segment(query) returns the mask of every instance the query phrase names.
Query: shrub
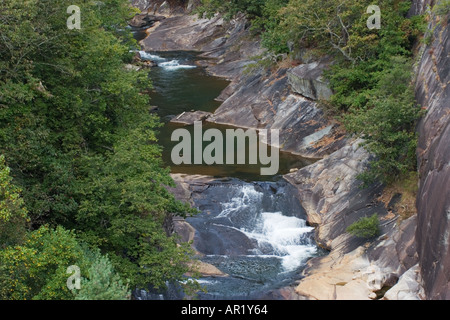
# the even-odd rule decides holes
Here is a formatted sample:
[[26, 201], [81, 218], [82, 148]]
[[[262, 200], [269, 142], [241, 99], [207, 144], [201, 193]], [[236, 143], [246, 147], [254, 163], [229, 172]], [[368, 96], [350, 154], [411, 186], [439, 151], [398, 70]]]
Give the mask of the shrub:
[[347, 232], [357, 237], [362, 238], [370, 238], [378, 236], [380, 232], [378, 216], [379, 215], [375, 214], [370, 217], [365, 217], [361, 218], [346, 229]]
[[423, 112], [415, 103], [413, 91], [410, 85], [411, 77], [411, 61], [403, 56], [395, 56], [389, 62], [390, 68], [379, 72], [378, 79], [371, 90], [364, 90], [364, 102], [359, 106], [354, 105], [349, 107], [349, 111], [343, 115], [342, 120], [348, 132], [359, 135], [365, 139], [364, 146], [375, 156], [375, 160], [371, 162], [370, 169], [359, 177], [368, 185], [377, 180], [387, 183], [391, 183], [396, 179], [410, 171], [414, 171], [416, 166], [416, 159], [415, 152], [417, 144], [417, 136], [415, 132], [415, 125]]
[[450, 0], [443, 0], [434, 5], [432, 12], [433, 11], [436, 15], [440, 16], [444, 16], [450, 13]]

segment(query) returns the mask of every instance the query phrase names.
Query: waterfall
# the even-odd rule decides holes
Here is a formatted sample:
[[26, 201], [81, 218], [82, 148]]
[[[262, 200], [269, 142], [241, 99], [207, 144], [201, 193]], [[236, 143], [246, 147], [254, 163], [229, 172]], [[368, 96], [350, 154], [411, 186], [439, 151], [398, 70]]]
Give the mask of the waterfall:
[[[253, 185], [245, 184], [239, 187], [238, 195], [233, 197], [229, 202], [222, 203], [222, 211], [217, 215], [216, 219], [227, 218], [235, 229], [239, 230], [248, 237], [257, 241], [257, 247], [251, 250], [249, 254], [264, 257], [270, 256], [280, 258], [285, 271], [291, 271], [303, 264], [306, 260], [317, 252], [317, 248], [310, 236], [314, 229], [306, 225], [306, 221], [298, 217], [283, 215], [283, 212], [265, 212], [266, 206], [263, 201], [264, 193], [256, 190]], [[274, 201], [274, 196], [270, 195], [267, 199]]]
[[179, 59], [169, 60], [167, 59], [154, 54], [149, 53], [145, 51], [139, 51], [139, 52], [141, 59], [154, 61], [157, 65], [157, 66], [162, 68], [167, 71], [173, 71], [181, 69], [189, 69], [196, 68], [196, 66], [192, 65], [182, 64]]

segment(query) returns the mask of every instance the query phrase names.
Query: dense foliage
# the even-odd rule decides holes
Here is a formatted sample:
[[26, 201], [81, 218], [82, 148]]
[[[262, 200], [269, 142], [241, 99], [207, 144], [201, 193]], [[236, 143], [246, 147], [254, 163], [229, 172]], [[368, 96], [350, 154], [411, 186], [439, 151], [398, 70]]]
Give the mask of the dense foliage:
[[21, 191], [19, 188], [12, 183], [12, 178], [10, 175], [10, 169], [6, 166], [4, 156], [0, 154], [0, 243], [2, 248], [19, 243], [25, 238], [27, 218], [27, 211], [23, 200], [20, 195]]
[[385, 0], [377, 1], [381, 15], [381, 29], [368, 28], [367, 21], [372, 14], [367, 12], [367, 8], [374, 3], [369, 0], [331, 0], [327, 1], [313, 0], [235, 0], [224, 1], [203, 0], [199, 13], [211, 15], [215, 11], [224, 13], [229, 16], [235, 16], [237, 12], [245, 13], [252, 23], [254, 29], [260, 32], [263, 43], [269, 51], [276, 55], [287, 54], [293, 60], [302, 60], [308, 50], [318, 58], [325, 55], [332, 57], [334, 64], [326, 75], [330, 81], [334, 94], [330, 102], [324, 102], [324, 106], [342, 122], [349, 133], [364, 137], [366, 148], [375, 156], [369, 171], [360, 176], [368, 183], [378, 180], [388, 183], [409, 171], [415, 170], [415, 152], [416, 144], [415, 125], [422, 112], [415, 104], [411, 84], [412, 56], [413, 47], [424, 28], [423, 16], [406, 17], [412, 1], [404, 0]]
[[[123, 66], [133, 58], [130, 50], [137, 45], [124, 26], [134, 12], [127, 0], [77, 1], [81, 11], [81, 29], [67, 29], [67, 8], [74, 3], [67, 0], [5, 0], [0, 3], [0, 155], [0, 237], [2, 244], [0, 255], [0, 293], [3, 298], [22, 299], [72, 299], [77, 293], [68, 290], [66, 268], [70, 265], [78, 265], [88, 287], [78, 294], [80, 299], [93, 298], [103, 289], [106, 293], [101, 298], [122, 298], [128, 295], [123, 289], [150, 284], [157, 288], [163, 287], [166, 282], [181, 280], [192, 252], [185, 246], [179, 246], [175, 238], [166, 234], [162, 224], [169, 213], [185, 214], [192, 211], [185, 205], [177, 202], [164, 186], [173, 184], [168, 171], [162, 166], [161, 151], [155, 137], [159, 122], [149, 111], [148, 96], [143, 93], [151, 87], [147, 71], [128, 71]], [[96, 265], [106, 267], [100, 274], [94, 270]], [[106, 288], [115, 285], [115, 295]]]

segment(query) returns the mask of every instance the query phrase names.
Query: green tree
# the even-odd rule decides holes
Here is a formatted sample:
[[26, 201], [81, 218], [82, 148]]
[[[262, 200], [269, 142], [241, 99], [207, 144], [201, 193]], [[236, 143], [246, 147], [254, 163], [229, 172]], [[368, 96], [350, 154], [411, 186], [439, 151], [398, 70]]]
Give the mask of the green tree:
[[[269, 32], [283, 41], [292, 43], [292, 50], [307, 47], [332, 56], [335, 61], [326, 75], [329, 80], [334, 93], [329, 104], [334, 113], [343, 123], [348, 132], [364, 138], [366, 147], [375, 157], [370, 166], [370, 170], [359, 176], [368, 184], [377, 180], [389, 183], [415, 168], [416, 162], [414, 152], [417, 142], [415, 131], [415, 124], [422, 114], [414, 102], [414, 94], [410, 87], [412, 66], [410, 61], [414, 42], [423, 30], [423, 17], [405, 17], [411, 5], [410, 1], [382, 0], [378, 4], [382, 13], [381, 28], [370, 30], [366, 24], [368, 16], [365, 9], [372, 3], [367, 0], [350, 1], [340, 0], [324, 1], [310, 0], [291, 0], [280, 12], [280, 24]], [[275, 51], [280, 49], [274, 46]]]
[[367, 184], [376, 180], [390, 183], [397, 177], [405, 175], [409, 172], [415, 170], [416, 162], [415, 152], [417, 147], [417, 137], [415, 131], [416, 124], [423, 112], [415, 103], [413, 91], [410, 84], [411, 78], [411, 62], [406, 58], [397, 55], [391, 59], [391, 67], [383, 72], [373, 89], [366, 91], [366, 102], [363, 108], [351, 108], [349, 113], [343, 114], [343, 122], [349, 132], [359, 134], [365, 140], [363, 144], [376, 158], [370, 163], [370, 169], [360, 176]]
[[12, 179], [10, 175], [10, 170], [6, 165], [5, 160], [3, 155], [0, 155], [0, 243], [3, 248], [15, 244], [21, 243], [26, 234], [27, 211], [24, 205], [24, 202], [20, 195], [21, 190], [12, 183]]
[[87, 259], [89, 260], [90, 266], [88, 270], [88, 276], [81, 279], [81, 289], [76, 291], [75, 300], [128, 300], [130, 296], [128, 285], [124, 284], [119, 275], [115, 271], [110, 260], [107, 256], [101, 254], [99, 250], [95, 250], [93, 251], [87, 251]]
[[77, 178], [76, 160], [88, 152], [105, 152], [114, 141], [117, 128], [128, 123], [134, 112], [142, 112], [148, 100], [140, 94], [140, 90], [150, 85], [145, 73], [127, 72], [123, 67], [124, 61], [129, 58], [130, 42], [122, 43], [124, 39], [114, 29], [125, 26], [127, 1], [105, 1], [103, 6], [86, 0], [78, 3], [82, 10], [82, 30], [69, 30], [66, 25], [67, 16], [66, 9], [72, 2], [63, 0], [53, 1], [28, 1], [6, 0], [0, 4], [2, 22], [0, 26], [0, 101], [0, 149], [7, 157], [14, 177], [23, 190], [23, 195], [33, 223], [37, 225], [48, 222], [69, 224], [77, 208], [77, 201], [73, 197], [74, 182]]
[[[339, 53], [348, 60], [354, 61], [357, 57], [354, 46], [350, 45], [352, 34], [352, 29], [358, 26], [363, 18], [365, 9], [371, 2], [367, 0], [350, 1], [340, 0], [323, 1], [311, 0], [290, 0], [287, 6], [281, 9], [279, 13], [281, 21], [277, 32], [284, 34], [285, 41], [292, 41], [293, 45], [297, 49], [303, 47], [313, 47], [327, 52], [334, 51]], [[367, 43], [373, 43], [373, 39], [370, 39]]]
[[252, 19], [256, 17], [262, 17], [266, 0], [227, 0], [223, 1], [217, 0], [203, 0], [200, 6], [196, 8], [196, 13], [202, 16], [204, 15], [209, 18], [213, 17], [215, 13], [220, 12], [226, 19], [230, 19], [234, 17], [239, 13], [246, 14], [248, 18]]
[[1, 295], [2, 299], [6, 299], [21, 300], [26, 299], [49, 300], [56, 300], [73, 299], [73, 294], [67, 287], [67, 279], [69, 276], [66, 272], [67, 268], [72, 265], [77, 265], [82, 269], [84, 274], [86, 264], [83, 256], [83, 252], [73, 232], [59, 227], [52, 229], [43, 225], [40, 229], [29, 233], [23, 245], [17, 245], [8, 247], [0, 251], [0, 278], [2, 282], [1, 289]]
[[[5, 0], [0, 3], [0, 153], [6, 155], [14, 183], [21, 188], [33, 230], [48, 224], [63, 236], [62, 227], [76, 233], [78, 237], [91, 246], [100, 248], [106, 253], [121, 277], [130, 279], [130, 285], [153, 283], [156, 287], [168, 280], [181, 280], [191, 254], [186, 246], [178, 246], [175, 238], [166, 235], [163, 222], [169, 214], [184, 214], [191, 211], [188, 207], [177, 202], [164, 186], [173, 184], [168, 171], [162, 167], [161, 152], [155, 137], [160, 121], [148, 112], [149, 98], [145, 93], [151, 86], [147, 71], [128, 71], [123, 65], [131, 60], [136, 43], [126, 29], [126, 22], [135, 12], [126, 0], [78, 1], [82, 19], [81, 30], [69, 30], [65, 24], [69, 15], [65, 11], [72, 2], [68, 0]], [[41, 291], [27, 284], [32, 272], [22, 266], [33, 258], [23, 261], [14, 247], [9, 246], [2, 252], [6, 269], [12, 270], [6, 256], [23, 269], [21, 284], [32, 293], [26, 293], [16, 285], [12, 298], [51, 297], [70, 298], [72, 294], [65, 291]], [[60, 276], [50, 286], [50, 290], [58, 285], [67, 266], [66, 260], [58, 260], [61, 265]], [[49, 273], [56, 271], [56, 263], [50, 271], [38, 274], [44, 282]], [[40, 251], [36, 248], [26, 247], [30, 256]], [[72, 260], [80, 255], [77, 248]]]
[[[79, 241], [75, 235], [74, 231], [67, 230], [59, 226], [54, 230], [46, 226], [42, 226], [38, 230], [28, 233], [23, 244], [6, 247], [0, 251], [0, 298], [16, 300], [30, 299], [39, 300], [70, 300], [74, 299], [107, 300], [125, 299], [129, 297], [129, 290], [123, 283], [120, 277], [114, 270], [108, 257], [101, 254], [98, 249], [88, 249], [86, 245]], [[69, 290], [67, 283], [70, 274], [67, 273], [67, 267], [77, 265], [81, 271], [82, 280], [80, 289]]]
[[111, 259], [119, 272], [131, 281], [132, 285], [144, 286], [148, 280], [154, 287], [164, 287], [165, 281], [182, 279], [183, 274], [189, 270], [187, 263], [193, 254], [186, 245], [178, 246], [175, 237], [168, 237], [162, 226], [169, 212], [183, 214], [195, 211], [176, 201], [165, 186], [173, 186], [173, 182], [168, 174], [168, 170], [161, 167], [161, 148], [154, 143], [156, 137], [152, 127], [156, 125], [156, 119], [152, 117], [151, 122], [145, 121], [122, 137], [114, 147], [113, 152], [108, 158], [94, 157], [86, 160], [83, 166], [86, 171], [86, 180], [80, 181], [79, 188], [80, 207], [77, 217], [78, 226], [84, 231], [82, 236], [90, 243], [97, 245], [110, 254]]

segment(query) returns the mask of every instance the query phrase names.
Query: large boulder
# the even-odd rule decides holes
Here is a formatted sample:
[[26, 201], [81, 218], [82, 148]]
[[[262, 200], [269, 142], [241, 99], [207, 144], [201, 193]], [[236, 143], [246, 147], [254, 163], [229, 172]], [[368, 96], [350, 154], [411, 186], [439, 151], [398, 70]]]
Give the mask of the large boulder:
[[310, 260], [305, 273], [306, 277], [302, 279], [296, 288], [296, 292], [300, 295], [316, 300], [368, 300], [375, 297], [367, 282], [367, 278], [361, 271], [369, 267], [370, 263], [364, 253], [364, 247], [359, 247], [358, 249], [344, 255], [336, 252], [333, 252], [326, 256]]
[[327, 61], [323, 60], [300, 65], [288, 71], [289, 84], [294, 92], [313, 100], [329, 100], [333, 93], [328, 83], [323, 76], [323, 71], [331, 64]]
[[401, 276], [397, 284], [387, 291], [384, 296], [382, 300], [423, 300], [423, 287], [419, 284], [423, 281], [421, 281], [420, 269], [417, 263]]
[[163, 16], [157, 16], [147, 13], [143, 13], [141, 14], [135, 15], [128, 23], [131, 27], [141, 29], [145, 28], [149, 28], [155, 25], [156, 22], [159, 22], [167, 18]]

